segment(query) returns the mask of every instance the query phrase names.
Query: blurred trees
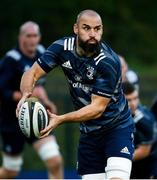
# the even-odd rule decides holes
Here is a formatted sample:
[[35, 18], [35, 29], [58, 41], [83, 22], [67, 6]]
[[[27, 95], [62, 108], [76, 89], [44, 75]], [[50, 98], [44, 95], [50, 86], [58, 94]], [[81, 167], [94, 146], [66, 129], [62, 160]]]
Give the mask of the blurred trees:
[[156, 48], [157, 46], [156, 36], [157, 32], [157, 16], [156, 11], [157, 1], [153, 0], [147, 1], [149, 0], [101, 0], [97, 1], [93, 0], [62, 0], [58, 1], [46, 0], [6, 0], [1, 2], [0, 11], [0, 40], [0, 57], [2, 57], [7, 50], [13, 46], [16, 42], [18, 31], [19, 26], [24, 22], [28, 20], [33, 20], [37, 22], [41, 26], [41, 30], [43, 35], [43, 42], [46, 47], [52, 42], [57, 39], [63, 36], [69, 36], [72, 32], [72, 26], [75, 21], [76, 16], [81, 10], [86, 9], [93, 9], [99, 12], [102, 17], [104, 24], [104, 39], [119, 53], [123, 54], [128, 57], [128, 60], [139, 61], [142, 63], [155, 63], [157, 54]]

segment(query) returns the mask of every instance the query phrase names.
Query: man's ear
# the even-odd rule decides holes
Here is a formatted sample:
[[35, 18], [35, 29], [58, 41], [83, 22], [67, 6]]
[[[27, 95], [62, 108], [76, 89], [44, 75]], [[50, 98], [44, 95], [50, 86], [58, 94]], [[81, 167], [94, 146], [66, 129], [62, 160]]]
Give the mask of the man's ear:
[[73, 27], [73, 30], [76, 35], [78, 34], [78, 25], [75, 23]]

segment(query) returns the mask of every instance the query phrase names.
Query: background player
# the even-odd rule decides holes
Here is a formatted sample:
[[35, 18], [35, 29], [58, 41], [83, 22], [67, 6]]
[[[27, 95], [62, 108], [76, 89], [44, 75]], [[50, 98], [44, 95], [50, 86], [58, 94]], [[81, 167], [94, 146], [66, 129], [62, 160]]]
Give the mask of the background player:
[[122, 71], [122, 82], [129, 82], [133, 84], [136, 88], [139, 92], [139, 78], [136, 72], [129, 68], [127, 63], [124, 57], [120, 55], [118, 55], [119, 58], [121, 63]]
[[141, 179], [156, 178], [157, 172], [157, 162], [156, 164], [157, 158], [157, 142], [154, 132], [155, 134], [154, 129], [156, 125], [156, 122], [154, 117], [152, 113], [145, 107], [140, 104], [138, 92], [134, 85], [128, 82], [124, 82], [123, 85], [124, 91], [126, 98], [128, 101], [135, 124], [136, 129], [134, 143], [135, 141], [135, 150], [133, 160], [132, 170], [131, 177], [133, 179]]
[[24, 75], [21, 82], [21, 89], [23, 96], [18, 105], [17, 110], [17, 116], [20, 106], [26, 97], [27, 97], [32, 93], [33, 85], [37, 79], [58, 65], [60, 65], [68, 79], [71, 94], [76, 110], [76, 111], [59, 116], [49, 113], [50, 119], [50, 124], [46, 129], [42, 131], [42, 137], [46, 136], [55, 128], [60, 124], [67, 122], [81, 122], [80, 130], [81, 134], [78, 152], [78, 173], [82, 175], [84, 179], [104, 179], [106, 174], [106, 179], [129, 179], [131, 168], [131, 163], [133, 151], [132, 137], [133, 127], [133, 123], [130, 112], [128, 109], [127, 103], [121, 89], [121, 69], [118, 56], [113, 52], [111, 48], [101, 41], [103, 30], [102, 20], [99, 14], [92, 10], [85, 10], [78, 15], [76, 23], [74, 26], [75, 37], [66, 37], [54, 42], [46, 51], [44, 54]]
[[[32, 145], [34, 149], [38, 152], [40, 157], [45, 163], [48, 169], [50, 178], [63, 178], [62, 165], [62, 160], [57, 143], [54, 136], [51, 135], [46, 138], [40, 140], [30, 139], [26, 139], [20, 130], [18, 125], [18, 121], [16, 117], [15, 111], [17, 104], [21, 97], [20, 86], [20, 81], [23, 73], [30, 68], [33, 63], [44, 53], [44, 48], [42, 45], [38, 45], [41, 37], [39, 27], [36, 23], [32, 22], [25, 22], [20, 28], [18, 46], [15, 48], [7, 52], [4, 58], [2, 59], [0, 67], [0, 98], [1, 104], [0, 111], [1, 120], [0, 124], [1, 132], [3, 153], [2, 154], [2, 166], [0, 169], [0, 178], [14, 178], [19, 172], [21, 168], [23, 160], [22, 159], [22, 154], [25, 141]], [[38, 97], [51, 112], [56, 113], [56, 108], [54, 104], [48, 99], [46, 92], [43, 86], [44, 78], [39, 80], [33, 92], [33, 96]]]
[[151, 106], [151, 110], [152, 112], [156, 118], [157, 120], [157, 95], [153, 100], [153, 102]]

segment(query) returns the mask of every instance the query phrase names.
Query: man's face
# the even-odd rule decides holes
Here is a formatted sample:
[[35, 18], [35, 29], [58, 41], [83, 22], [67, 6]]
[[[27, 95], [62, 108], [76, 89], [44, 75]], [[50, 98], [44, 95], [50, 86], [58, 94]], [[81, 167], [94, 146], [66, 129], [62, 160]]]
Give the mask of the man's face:
[[122, 79], [123, 83], [126, 79], [126, 73], [128, 70], [128, 66], [124, 59], [122, 58], [124, 57], [119, 56], [119, 58], [121, 63], [122, 77]]
[[22, 45], [22, 46], [26, 51], [31, 52], [35, 52], [38, 44], [40, 40], [40, 35], [37, 27], [35, 26], [29, 26], [31, 27], [26, 27], [28, 28], [23, 31], [25, 32], [22, 32], [19, 36], [19, 44]]
[[131, 113], [134, 114], [135, 114], [135, 112], [137, 108], [139, 103], [139, 99], [138, 92], [136, 89], [134, 92], [128, 95], [125, 95], [125, 96], [128, 101], [129, 106], [131, 110]]
[[74, 31], [77, 36], [78, 40], [78, 45], [86, 52], [92, 52], [98, 47], [99, 43], [100, 42], [102, 37], [103, 29], [102, 23], [100, 17], [96, 16], [92, 16], [84, 15], [85, 16], [81, 17], [78, 23], [74, 25]]

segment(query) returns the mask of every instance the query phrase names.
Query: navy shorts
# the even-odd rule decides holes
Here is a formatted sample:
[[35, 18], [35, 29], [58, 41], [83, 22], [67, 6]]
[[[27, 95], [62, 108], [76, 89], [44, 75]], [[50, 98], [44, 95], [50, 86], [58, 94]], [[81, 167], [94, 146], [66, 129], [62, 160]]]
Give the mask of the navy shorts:
[[101, 173], [105, 173], [105, 168], [107, 164], [107, 159], [110, 157], [123, 157], [132, 160], [134, 150], [133, 139], [134, 126], [130, 124], [130, 126], [123, 128], [110, 130], [109, 132], [101, 131], [93, 132], [95, 133], [85, 134], [81, 133], [79, 144], [78, 153], [78, 162], [77, 166], [78, 174], [83, 175], [88, 174]]
[[22, 153], [24, 146], [24, 145], [26, 142], [30, 144], [31, 144], [37, 140], [36, 138], [27, 138], [22, 134], [23, 133], [19, 130], [15, 131], [1, 131], [2, 151], [6, 153], [6, 154], [13, 155], [18, 155]]
[[149, 178], [156, 179], [157, 179], [157, 154], [156, 156], [152, 156], [151, 159], [151, 168], [150, 169]]
[[144, 159], [133, 162], [132, 167], [131, 175], [131, 179], [156, 179], [157, 177], [157, 157], [151, 156], [149, 156], [145, 158]]

